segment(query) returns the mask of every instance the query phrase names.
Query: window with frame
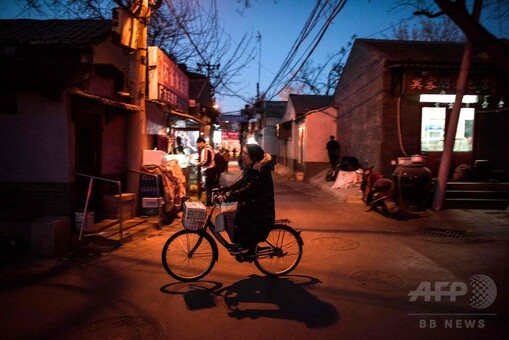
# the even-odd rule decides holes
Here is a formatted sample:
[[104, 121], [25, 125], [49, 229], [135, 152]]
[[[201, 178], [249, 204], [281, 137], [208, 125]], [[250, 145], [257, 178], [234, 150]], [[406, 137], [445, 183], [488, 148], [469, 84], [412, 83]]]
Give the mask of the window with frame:
[[[432, 152], [442, 152], [445, 138], [447, 115], [447, 109], [444, 107], [422, 107], [421, 132], [421, 151]], [[475, 109], [471, 108], [461, 108], [456, 134], [453, 152], [468, 152], [472, 151], [473, 139], [473, 128]]]

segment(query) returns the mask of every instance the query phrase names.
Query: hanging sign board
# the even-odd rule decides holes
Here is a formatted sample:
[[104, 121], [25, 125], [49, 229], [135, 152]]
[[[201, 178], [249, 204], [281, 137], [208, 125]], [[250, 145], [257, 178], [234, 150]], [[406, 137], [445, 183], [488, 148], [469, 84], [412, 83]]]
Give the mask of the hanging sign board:
[[160, 48], [151, 45], [148, 49], [148, 88], [148, 99], [159, 100], [170, 104], [176, 108], [188, 113], [189, 97], [189, 80], [183, 71], [179, 69], [167, 55]]

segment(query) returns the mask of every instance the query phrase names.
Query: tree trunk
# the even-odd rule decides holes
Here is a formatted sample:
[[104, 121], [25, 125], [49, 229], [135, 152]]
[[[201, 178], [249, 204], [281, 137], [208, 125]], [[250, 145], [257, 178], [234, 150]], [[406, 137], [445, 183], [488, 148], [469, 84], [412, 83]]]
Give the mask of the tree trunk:
[[[433, 210], [441, 210], [443, 206], [449, 174], [450, 168], [452, 161], [453, 151], [458, 122], [461, 109], [463, 96], [465, 92], [471, 60], [472, 46], [473, 45], [471, 41], [467, 41], [465, 48], [457, 85], [455, 101], [447, 127], [445, 138], [444, 148], [440, 163], [436, 189], [434, 195], [432, 207]], [[474, 6], [473, 17], [479, 19], [482, 5], [482, 0], [476, 0]]]
[[[504, 43], [503, 40], [497, 38], [488, 31], [479, 22], [479, 17], [476, 17], [475, 12], [471, 15], [466, 8], [465, 1], [438, 0], [434, 0], [444, 13], [450, 17], [455, 23], [465, 34], [467, 38], [472, 44], [488, 54], [492, 59], [498, 63], [500, 67], [504, 70], [505, 74], [509, 77], [509, 44]], [[474, 7], [478, 5], [476, 0]], [[480, 6], [478, 7], [482, 7], [482, 1]]]

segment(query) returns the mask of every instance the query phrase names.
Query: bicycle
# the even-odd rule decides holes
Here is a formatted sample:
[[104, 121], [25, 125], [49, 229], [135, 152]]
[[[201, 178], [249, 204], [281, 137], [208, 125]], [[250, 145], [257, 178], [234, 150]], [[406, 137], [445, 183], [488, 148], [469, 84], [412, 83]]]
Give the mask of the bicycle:
[[[227, 241], [220, 233], [212, 221], [212, 217], [219, 203], [214, 200], [213, 205], [208, 210], [203, 224], [195, 230], [187, 229], [181, 230], [172, 235], [165, 243], [162, 250], [162, 264], [168, 274], [172, 277], [182, 282], [196, 281], [206, 276], [213, 268], [219, 257], [217, 241], [228, 250], [235, 245]], [[296, 268], [300, 261], [303, 253], [303, 241], [299, 231], [291, 227], [289, 219], [279, 219], [271, 229], [265, 241], [258, 243], [253, 254], [232, 254], [238, 262], [254, 262], [255, 266], [263, 273], [269, 276], [281, 276], [287, 274]]]

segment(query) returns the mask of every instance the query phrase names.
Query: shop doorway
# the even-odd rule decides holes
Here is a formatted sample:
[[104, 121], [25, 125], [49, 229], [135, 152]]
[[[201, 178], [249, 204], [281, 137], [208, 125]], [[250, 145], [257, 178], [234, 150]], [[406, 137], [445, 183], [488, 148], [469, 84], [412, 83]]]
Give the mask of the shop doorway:
[[[102, 113], [102, 107], [98, 105], [85, 105], [83, 106], [75, 105], [73, 111], [75, 127], [75, 172], [78, 173], [93, 176], [101, 176], [102, 144], [102, 114], [92, 113], [93, 112], [98, 112]], [[84, 207], [89, 185], [89, 180], [84, 177], [76, 176], [76, 194], [75, 198], [78, 210]], [[89, 211], [95, 211], [97, 214], [100, 201], [100, 192], [95, 188], [93, 188]]]

